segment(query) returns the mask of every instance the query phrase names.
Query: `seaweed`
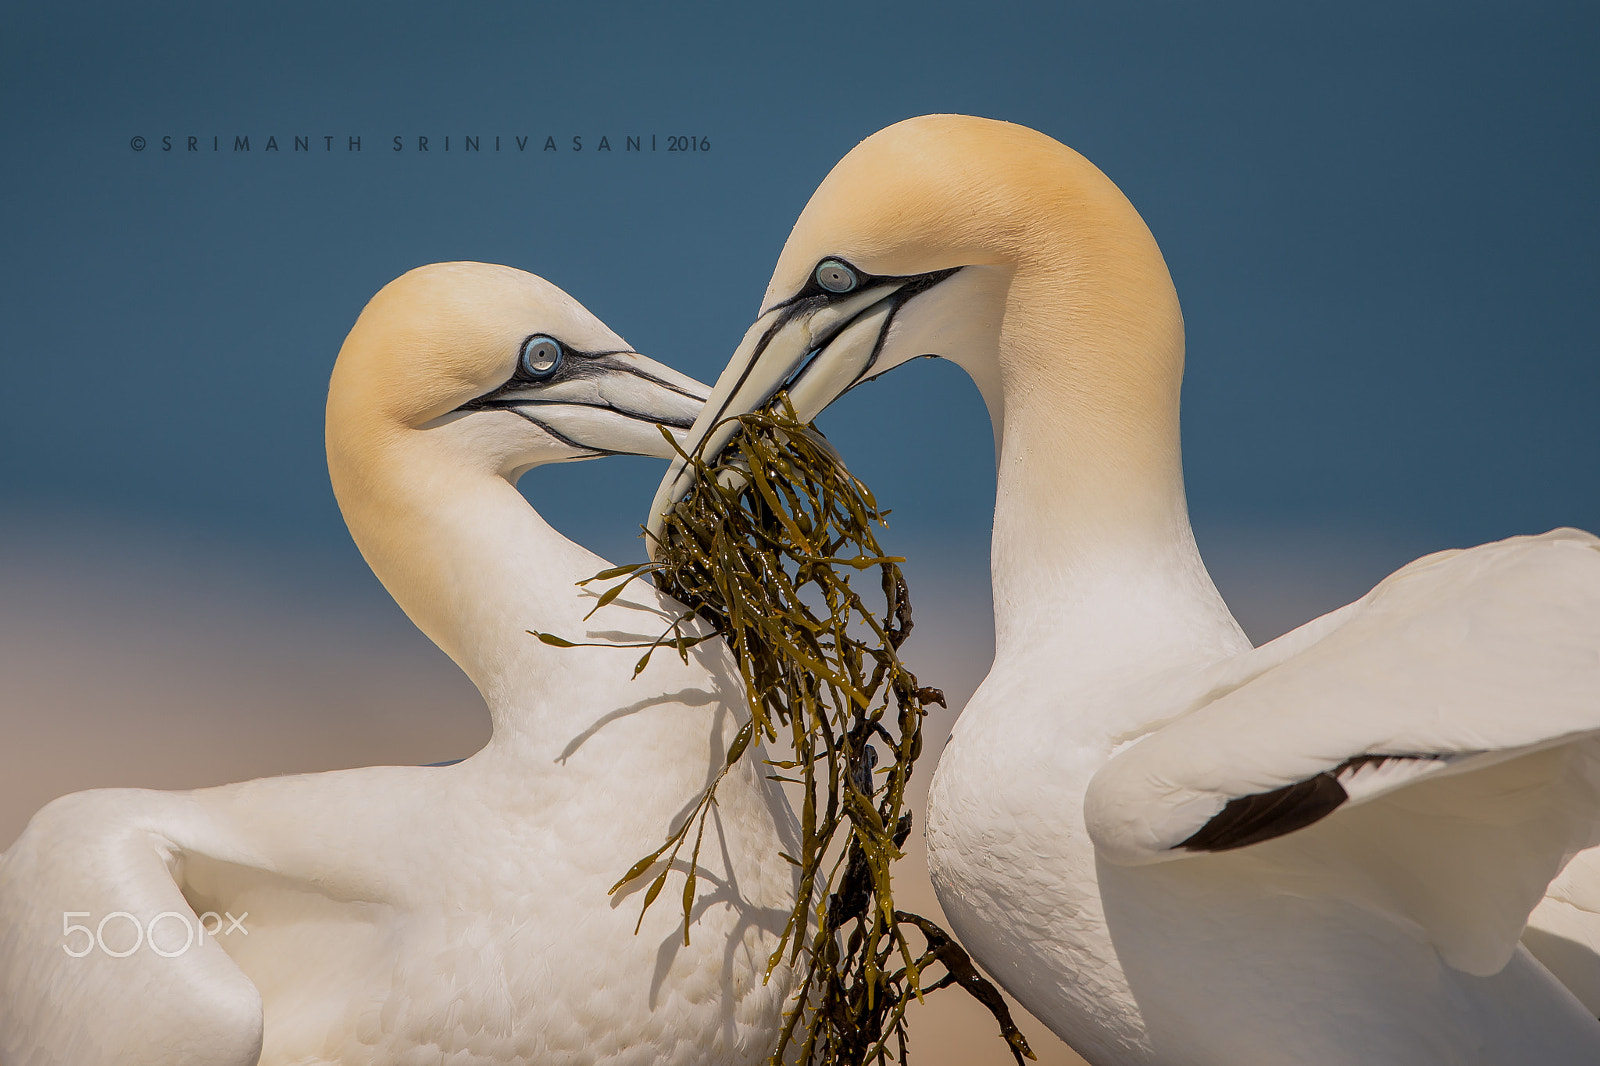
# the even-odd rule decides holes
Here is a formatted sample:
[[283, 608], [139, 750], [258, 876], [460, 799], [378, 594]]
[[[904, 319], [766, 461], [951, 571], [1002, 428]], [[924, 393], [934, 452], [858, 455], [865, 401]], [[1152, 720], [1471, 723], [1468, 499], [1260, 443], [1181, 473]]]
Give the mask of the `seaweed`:
[[[950, 935], [931, 920], [894, 907], [891, 872], [913, 827], [905, 793], [922, 745], [926, 706], [945, 703], [942, 692], [922, 685], [897, 654], [914, 623], [900, 558], [885, 555], [872, 530], [888, 515], [816, 428], [798, 421], [782, 394], [767, 411], [738, 416], [737, 434], [713, 461], [679, 452], [698, 474], [692, 489], [666, 516], [651, 562], [614, 568], [585, 581], [623, 580], [602, 592], [597, 606], [612, 601], [628, 583], [645, 575], [711, 625], [732, 649], [748, 694], [750, 716], [727, 751], [725, 764], [679, 828], [617, 881], [613, 893], [661, 864], [644, 895], [641, 913], [656, 901], [682, 848], [690, 850], [682, 898], [687, 943], [697, 858], [718, 783], [739, 760], [764, 750], [755, 737], [787, 757], [769, 759], [775, 778], [800, 788], [801, 854], [779, 856], [799, 869], [798, 899], [765, 970], [767, 978], [785, 958], [799, 975], [798, 988], [769, 1061], [838, 1066], [909, 1061], [905, 1008], [927, 993], [953, 985], [968, 991], [992, 1013], [1017, 1064], [1034, 1056], [998, 992]], [[636, 663], [636, 677], [659, 647], [679, 652], [708, 637], [686, 635], [679, 617]], [[882, 602], [870, 607], [850, 582], [875, 572]], [[930, 982], [924, 970], [936, 964], [945, 972]], [[890, 752], [880, 767], [874, 738]], [[549, 644], [570, 644], [550, 634], [534, 634]]]

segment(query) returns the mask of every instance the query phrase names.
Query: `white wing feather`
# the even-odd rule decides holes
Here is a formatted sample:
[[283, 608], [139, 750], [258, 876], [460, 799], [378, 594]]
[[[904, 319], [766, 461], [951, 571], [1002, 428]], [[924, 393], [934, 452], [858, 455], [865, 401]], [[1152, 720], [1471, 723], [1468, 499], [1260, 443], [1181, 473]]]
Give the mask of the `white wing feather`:
[[1545, 897], [1534, 910], [1522, 938], [1524, 944], [1593, 1014], [1600, 1015], [1600, 847], [1579, 853], [1551, 884]]
[[[1300, 810], [1318, 824], [1286, 837], [1304, 847], [1323, 841], [1353, 856], [1382, 881], [1388, 900], [1424, 926], [1451, 964], [1474, 973], [1495, 972], [1509, 957], [1529, 913], [1570, 857], [1600, 840], [1600, 542], [1577, 530], [1559, 530], [1419, 559], [1388, 578], [1362, 599], [1223, 666], [1199, 704], [1122, 751], [1093, 777], [1086, 798], [1086, 826], [1104, 858], [1120, 864], [1139, 864], [1185, 857], [1204, 827], [1226, 824], [1255, 802], [1257, 822], [1294, 830], [1294, 806], [1314, 789], [1325, 809]], [[1412, 756], [1378, 762], [1362, 756]]]
[[158, 922], [162, 955], [144, 945], [119, 959], [96, 945], [76, 958], [93, 941], [81, 930], [66, 932], [68, 923], [95, 930], [106, 916], [120, 911], [132, 917], [109, 920], [102, 930], [112, 952], [119, 952], [134, 941], [133, 921], [144, 935], [158, 915], [171, 911], [192, 924], [199, 921], [180, 890], [174, 868], [179, 861], [163, 822], [184, 816], [160, 794], [135, 790], [101, 790], [65, 796], [42, 809], [0, 861], [0, 1063], [39, 1066], [111, 1063], [156, 1066], [253, 1066], [260, 1056], [263, 1034], [262, 1000], [255, 987], [213, 938], [201, 937], [180, 952], [186, 938], [176, 918]]

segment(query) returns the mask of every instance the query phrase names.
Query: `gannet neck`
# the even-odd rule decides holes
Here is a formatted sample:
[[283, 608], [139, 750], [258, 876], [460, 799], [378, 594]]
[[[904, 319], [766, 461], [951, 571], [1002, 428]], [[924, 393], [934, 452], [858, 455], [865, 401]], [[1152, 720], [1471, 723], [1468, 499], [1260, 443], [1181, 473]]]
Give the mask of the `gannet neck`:
[[764, 306], [770, 311], [804, 288], [818, 262], [834, 256], [875, 277], [901, 278], [955, 271], [908, 301], [872, 365], [873, 374], [921, 354], [939, 354], [963, 366], [977, 383], [996, 425], [998, 480], [993, 549], [998, 657], [1059, 643], [1051, 655], [1143, 663], [1245, 645], [1195, 552], [1184, 499], [1178, 415], [1184, 348], [1182, 316], [1167, 266], [1148, 228], [1122, 192], [1088, 160], [1057, 141], [1021, 126], [965, 116], [934, 115], [901, 122], [865, 140], [830, 172], [798, 220], [775, 269]]
[[1035, 214], [1009, 256], [1014, 266], [992, 359], [998, 364], [999, 402], [986, 398], [997, 427], [997, 485], [992, 550], [997, 657], [1046, 653], [1084, 678], [1128, 665], [1215, 659], [1249, 647], [1200, 560], [1188, 518], [1182, 473], [1179, 409], [1184, 353], [1183, 323], [1174, 287], [1154, 237], [1119, 189], [1084, 158], [1050, 141], [1050, 150], [1011, 199]]
[[[337, 449], [330, 431], [330, 474], [350, 531], [369, 566], [412, 621], [458, 664], [484, 695], [493, 716], [497, 740], [527, 725], [528, 716], [583, 712], [569, 705], [574, 693], [587, 702], [604, 703], [611, 694], [607, 678], [628, 673], [616, 650], [548, 647], [527, 633], [537, 629], [581, 641], [599, 622], [582, 620], [593, 603], [575, 585], [609, 564], [553, 530], [507, 479], [494, 471], [469, 466], [428, 438], [430, 430], [400, 430], [376, 447], [361, 452]], [[553, 674], [582, 676], [586, 666], [594, 671], [582, 684], [562, 685]], [[641, 634], [657, 620], [638, 611]], [[545, 706], [541, 700], [558, 693], [570, 702]], [[594, 670], [596, 656], [607, 657], [604, 666]]]
[[[329, 381], [325, 437], [331, 483], [353, 538], [375, 574], [405, 612], [478, 686], [494, 716], [496, 744], [529, 729], [547, 738], [563, 731], [540, 728], [558, 716], [588, 727], [598, 714], [706, 677], [675, 660], [630, 687], [629, 652], [612, 648], [555, 648], [541, 643], [529, 630], [608, 645], [654, 640], [677, 615], [670, 601], [643, 584], [586, 620], [601, 590], [575, 587], [609, 564], [554, 531], [514, 488], [519, 475], [535, 466], [619, 451], [665, 450], [657, 423], [693, 417], [700, 385], [639, 355], [563, 291], [534, 275], [493, 264], [449, 263], [417, 268], [386, 286], [371, 299], [345, 340]], [[563, 367], [569, 345], [578, 373], [540, 377], [526, 366], [526, 346], [541, 337], [557, 350], [553, 367]]]
[[[1175, 662], [1232, 654], [1247, 646], [1205, 570], [1189, 524], [1182, 476], [1178, 417], [1183, 345], [1181, 320], [1162, 267], [1159, 279], [1134, 275], [1108, 254], [1099, 262], [1074, 262], [1071, 269], [1021, 266], [1011, 284], [999, 342], [1000, 404], [990, 406], [997, 423], [997, 480], [991, 562], [995, 601], [997, 658], [1045, 653], [1083, 678], [1130, 663]], [[1139, 330], [1121, 328], [1141, 315], [1164, 328]]]

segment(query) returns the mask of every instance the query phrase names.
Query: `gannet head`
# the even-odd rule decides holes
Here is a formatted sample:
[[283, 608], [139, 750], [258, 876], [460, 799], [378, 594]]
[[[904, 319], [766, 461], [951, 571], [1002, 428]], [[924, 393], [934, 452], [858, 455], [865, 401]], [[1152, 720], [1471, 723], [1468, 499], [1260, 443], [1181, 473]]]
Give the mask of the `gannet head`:
[[341, 350], [330, 381], [327, 422], [330, 467], [339, 471], [342, 459], [406, 435], [424, 434], [434, 447], [450, 451], [460, 463], [490, 470], [513, 481], [532, 466], [611, 454], [672, 455], [658, 427], [667, 426], [681, 437], [703, 405], [707, 391], [704, 385], [638, 353], [561, 289], [532, 274], [505, 266], [459, 261], [416, 268], [387, 285], [366, 305]]
[[[998, 428], [1010, 380], [1051, 377], [1081, 391], [1120, 395], [1162, 389], [1175, 417], [1182, 348], [1181, 319], [1166, 267], [1143, 221], [1115, 186], [1081, 155], [1041, 133], [1013, 124], [965, 116], [935, 115], [900, 122], [863, 141], [830, 172], [806, 206], [780, 255], [758, 316], [721, 377], [687, 439], [711, 457], [732, 437], [734, 416], [759, 408], [786, 389], [800, 418], [809, 419], [850, 388], [920, 356], [939, 356], [959, 363], [977, 382]], [[649, 532], [658, 534], [662, 515], [693, 483], [693, 470], [680, 459], [673, 462], [650, 509]], [[1050, 316], [1012, 314], [1020, 306], [1054, 304]], [[1115, 390], [1097, 388], [1108, 375], [1121, 378]], [[1102, 358], [1108, 348], [1120, 349], [1115, 361]]]

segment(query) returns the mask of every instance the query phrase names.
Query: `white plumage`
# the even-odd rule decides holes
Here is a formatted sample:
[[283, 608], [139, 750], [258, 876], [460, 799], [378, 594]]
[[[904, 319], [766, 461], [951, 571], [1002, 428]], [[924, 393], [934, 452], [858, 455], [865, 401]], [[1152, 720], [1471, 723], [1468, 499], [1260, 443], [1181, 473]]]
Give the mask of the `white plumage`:
[[[720, 641], [699, 645], [685, 664], [669, 651], [633, 681], [634, 650], [545, 647], [528, 629], [599, 642], [654, 638], [680, 608], [642, 582], [585, 621], [597, 595], [573, 584], [609, 565], [550, 529], [512, 485], [531, 466], [618, 451], [665, 454], [656, 421], [683, 427], [702, 405], [703, 386], [639, 355], [556, 287], [520, 271], [477, 264], [442, 264], [413, 271], [378, 293], [354, 327], [332, 376], [328, 412], [329, 471], [352, 533], [374, 570], [416, 623], [476, 682], [492, 712], [494, 737], [481, 752], [455, 766], [371, 768], [269, 779], [175, 794], [122, 788], [69, 795], [43, 808], [0, 862], [0, 1059], [8, 1066], [303, 1064], [757, 1063], [773, 1044], [790, 977], [761, 978], [796, 891], [791, 868], [771, 856], [792, 844], [795, 826], [782, 795], [745, 760], [723, 780], [702, 856], [691, 943], [684, 946], [679, 891], [664, 894], [634, 933], [646, 877], [610, 898], [606, 891], [639, 857], [654, 850], [716, 772], [745, 712], [738, 672]], [[549, 374], [520, 358], [527, 339], [541, 335], [562, 347], [561, 365]], [[115, 911], [99, 945], [77, 958], [85, 933], [64, 934], [64, 911], [92, 929]], [[208, 912], [212, 933], [185, 951], [183, 925]], [[122, 958], [138, 924], [151, 940]]]
[[[958, 116], [930, 116], [895, 125], [860, 144], [830, 173], [795, 224], [754, 324], [690, 435], [720, 442], [716, 423], [787, 388], [808, 417], [852, 385], [924, 354], [960, 363], [981, 389], [997, 431], [998, 477], [992, 563], [997, 627], [994, 668], [960, 716], [931, 783], [927, 835], [934, 888], [961, 941], [1006, 988], [1092, 1063], [1182, 1066], [1589, 1063], [1600, 1061], [1600, 1022], [1517, 942], [1530, 913], [1571, 857], [1600, 839], [1600, 540], [1570, 529], [1426, 557], [1402, 569], [1359, 601], [1253, 650], [1206, 574], [1188, 524], [1178, 439], [1183, 323], [1165, 264], [1142, 220], [1107, 178], [1073, 151], [1024, 127]], [[1542, 905], [1572, 927], [1595, 902], [1577, 876]], [[652, 513], [687, 481], [676, 463]]]

